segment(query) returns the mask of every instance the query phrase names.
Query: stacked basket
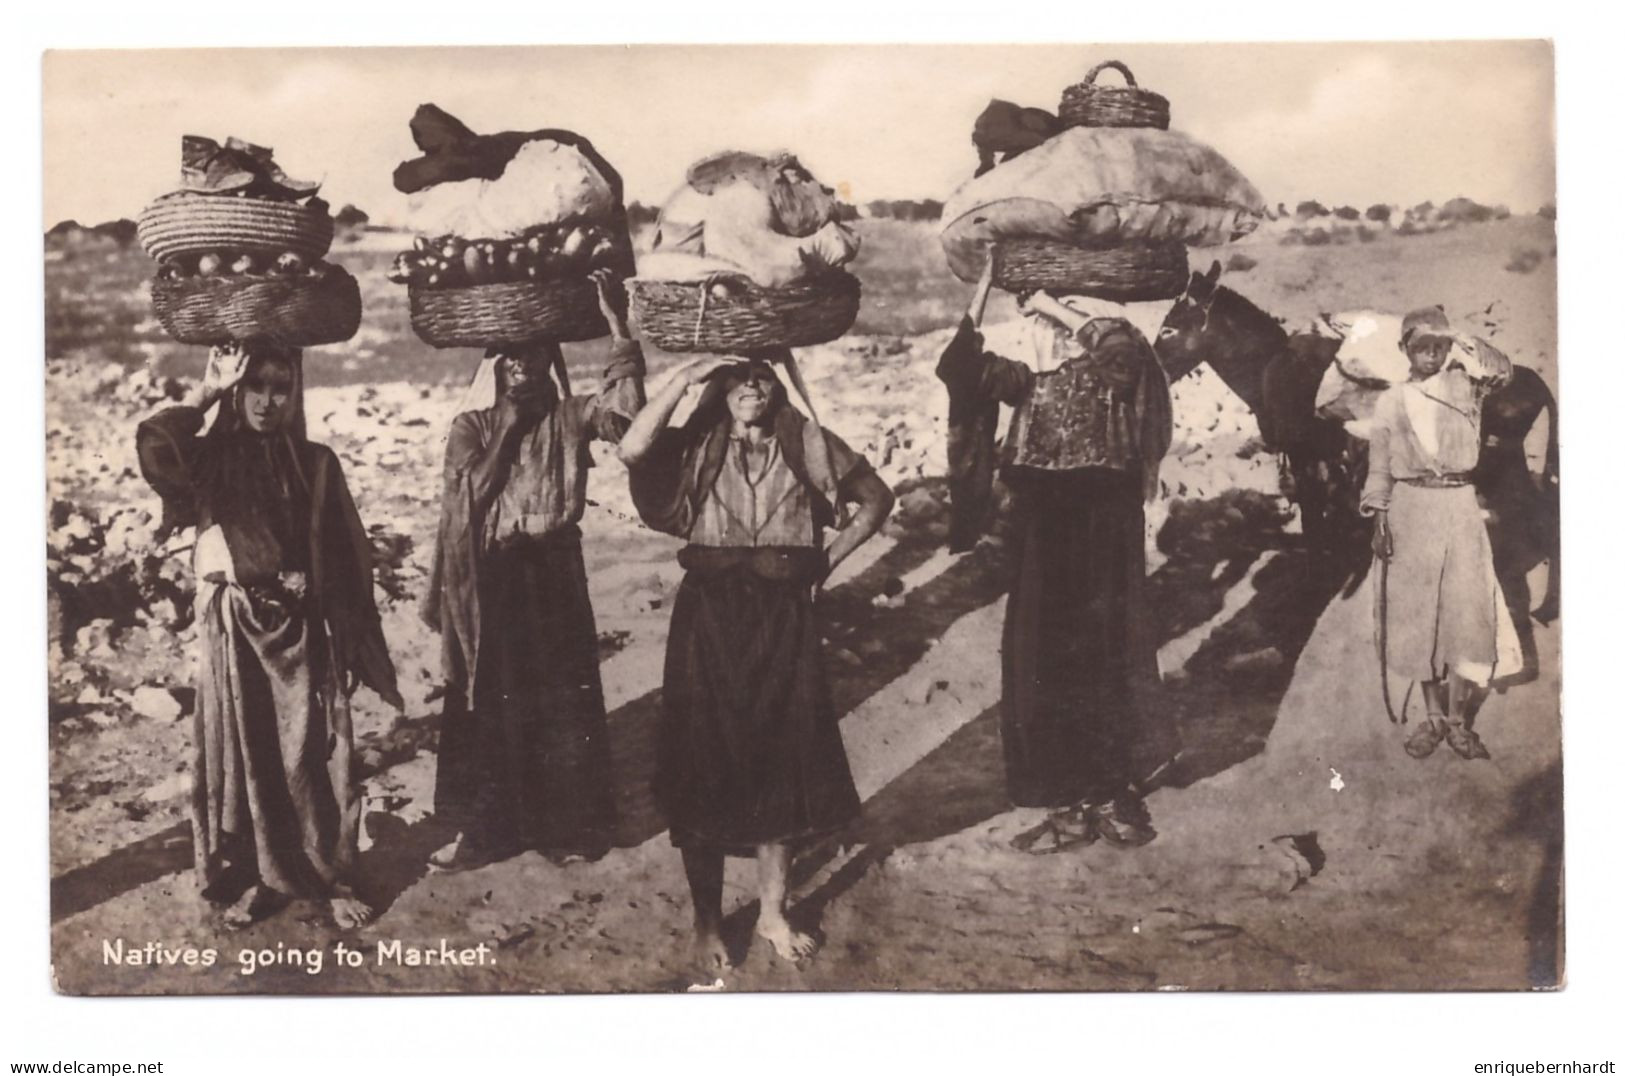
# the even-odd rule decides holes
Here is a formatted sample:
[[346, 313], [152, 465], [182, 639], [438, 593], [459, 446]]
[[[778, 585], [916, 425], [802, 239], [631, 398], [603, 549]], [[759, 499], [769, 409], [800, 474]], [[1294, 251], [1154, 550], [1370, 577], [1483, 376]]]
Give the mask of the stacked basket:
[[341, 268], [323, 261], [334, 236], [334, 224], [320, 198], [269, 197], [238, 190], [221, 191], [185, 189], [161, 196], [143, 210], [137, 224], [137, 239], [160, 266], [152, 287], [155, 312], [168, 333], [183, 343], [207, 345], [262, 341], [299, 348], [339, 342], [352, 337], [359, 326], [362, 305], [356, 280]]
[[[1110, 246], [1085, 246], [1047, 238], [1017, 238], [1003, 240], [992, 248], [994, 281], [1000, 288], [1017, 293], [1042, 289], [1078, 293], [1117, 302], [1156, 301], [1181, 295], [1189, 277], [1185, 246], [1178, 241], [1120, 243]], [[1162, 96], [1138, 86], [1132, 72], [1119, 61], [1106, 61], [1090, 69], [1082, 81], [1065, 89], [1058, 112], [1062, 127], [1152, 128], [1167, 131], [1170, 120], [1169, 102]], [[1119, 71], [1127, 83], [1122, 87], [1097, 85], [1096, 78], [1106, 69]]]

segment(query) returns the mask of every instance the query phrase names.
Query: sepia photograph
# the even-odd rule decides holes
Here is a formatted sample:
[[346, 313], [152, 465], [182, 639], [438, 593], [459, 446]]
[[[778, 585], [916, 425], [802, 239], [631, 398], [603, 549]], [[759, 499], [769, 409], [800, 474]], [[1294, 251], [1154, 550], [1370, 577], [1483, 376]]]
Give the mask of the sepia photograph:
[[1083, 39], [1040, 44], [682, 45], [58, 50], [42, 57], [46, 627], [48, 771], [50, 983], [62, 995], [1562, 991], [1566, 978], [1555, 66], [1549, 39], [1095, 44]]

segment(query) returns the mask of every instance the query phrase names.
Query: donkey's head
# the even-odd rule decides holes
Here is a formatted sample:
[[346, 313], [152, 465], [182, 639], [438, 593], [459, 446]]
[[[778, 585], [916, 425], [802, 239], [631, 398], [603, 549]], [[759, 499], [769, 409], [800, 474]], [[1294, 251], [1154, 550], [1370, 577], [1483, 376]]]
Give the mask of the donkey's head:
[[1210, 338], [1210, 325], [1214, 301], [1219, 292], [1218, 281], [1223, 269], [1216, 259], [1206, 273], [1191, 273], [1185, 292], [1177, 299], [1164, 318], [1154, 345], [1158, 358], [1171, 380], [1184, 376], [1204, 360], [1215, 342]]

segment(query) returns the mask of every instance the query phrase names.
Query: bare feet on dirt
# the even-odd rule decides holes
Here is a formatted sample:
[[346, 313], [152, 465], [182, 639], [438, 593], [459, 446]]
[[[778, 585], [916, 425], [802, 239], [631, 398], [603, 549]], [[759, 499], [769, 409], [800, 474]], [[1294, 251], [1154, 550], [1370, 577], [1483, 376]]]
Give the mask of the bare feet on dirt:
[[265, 918], [275, 910], [279, 904], [275, 891], [261, 884], [256, 884], [249, 887], [222, 915], [222, 922], [228, 929], [235, 930], [243, 929]]
[[335, 923], [340, 929], [351, 930], [364, 926], [373, 920], [376, 914], [375, 909], [346, 890], [340, 890], [330, 899], [330, 912]]
[[712, 927], [697, 927], [692, 944], [692, 955], [695, 969], [707, 983], [732, 970], [733, 964], [718, 928]]
[[764, 916], [757, 921], [756, 933], [769, 942], [781, 957], [792, 962], [798, 962], [811, 956], [818, 948], [817, 942], [808, 934], [794, 930], [783, 916]]

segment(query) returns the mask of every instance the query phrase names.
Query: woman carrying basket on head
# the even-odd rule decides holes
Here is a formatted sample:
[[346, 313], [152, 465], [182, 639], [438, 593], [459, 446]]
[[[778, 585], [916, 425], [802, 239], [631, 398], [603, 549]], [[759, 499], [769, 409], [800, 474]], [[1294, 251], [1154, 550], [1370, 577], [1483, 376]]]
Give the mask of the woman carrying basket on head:
[[[1040, 855], [1103, 840], [1121, 847], [1143, 845], [1155, 837], [1140, 785], [1174, 755], [1172, 727], [1155, 703], [1155, 651], [1145, 596], [1144, 501], [1157, 493], [1159, 464], [1172, 439], [1169, 387], [1150, 343], [1127, 320], [1086, 315], [1077, 299], [1057, 300], [1041, 292], [1030, 298], [1037, 369], [987, 351], [976, 327], [993, 281], [989, 262], [961, 327], [938, 361], [937, 374], [948, 389], [950, 488], [954, 508], [949, 547], [957, 552], [974, 546], [990, 506], [994, 463], [1012, 494], [1013, 575], [1004, 626], [1001, 722], [1009, 797], [1016, 806], [1050, 807], [1050, 817], [1012, 842], [1018, 849]], [[1015, 409], [1001, 460], [994, 460], [994, 436], [1001, 403]]]
[[1481, 406], [1485, 396], [1512, 376], [1508, 358], [1483, 342], [1454, 334], [1441, 307], [1411, 311], [1403, 320], [1399, 345], [1410, 360], [1411, 380], [1387, 389], [1378, 401], [1371, 428], [1369, 473], [1360, 505], [1363, 513], [1374, 516], [1373, 550], [1380, 560], [1377, 633], [1384, 678], [1389, 670], [1420, 683], [1428, 716], [1406, 741], [1406, 751], [1418, 760], [1431, 754], [1442, 739], [1466, 760], [1490, 757], [1471, 723], [1490, 680], [1515, 675], [1523, 665], [1519, 644], [1495, 570], [1491, 546], [1472, 478], [1480, 453]]
[[[785, 915], [788, 863], [796, 845], [842, 828], [856, 816], [859, 804], [825, 679], [814, 596], [831, 569], [877, 531], [894, 505], [891, 491], [860, 456], [789, 404], [784, 387], [766, 361], [707, 357], [678, 370], [620, 443], [635, 504], [648, 526], [688, 541], [678, 558], [687, 571], [674, 604], [666, 658], [655, 792], [684, 863], [694, 904], [696, 958], [708, 980], [731, 964], [720, 935], [725, 855], [754, 855], [758, 865], [761, 904], [756, 929], [786, 959], [799, 960], [814, 951], [813, 939], [791, 927]], [[703, 384], [700, 401], [684, 426], [667, 424], [691, 386]], [[824, 530], [840, 528], [826, 548]], [[858, 506], [847, 521], [845, 504]]]
[[448, 434], [435, 569], [423, 611], [425, 620], [440, 632], [447, 691], [439, 748], [435, 816], [457, 828], [456, 839], [430, 856], [431, 868], [464, 871], [534, 848], [559, 863], [601, 857], [613, 844], [615, 817], [605, 710], [598, 666], [597, 633], [588, 591], [578, 523], [584, 515], [591, 442], [618, 442], [644, 403], [644, 358], [607, 290], [612, 279], [601, 269], [591, 275], [614, 341], [599, 393], [573, 397], [549, 375], [563, 363], [556, 343], [509, 349], [487, 356]]
[[[402, 705], [374, 603], [370, 545], [333, 451], [306, 439], [299, 351], [254, 345], [212, 351], [203, 381], [182, 403], [157, 413], [138, 427], [137, 445], [143, 475], [164, 500], [164, 527], [197, 526], [194, 560], [200, 655], [192, 751], [192, 817], [195, 860], [205, 899], [227, 906], [226, 925], [240, 928], [272, 912], [285, 898], [326, 899], [340, 928], [363, 925], [374, 913], [350, 888], [356, 865], [360, 800], [352, 772], [352, 739], [348, 697], [362, 683], [398, 709]], [[215, 420], [204, 434], [205, 411], [218, 403]]]

